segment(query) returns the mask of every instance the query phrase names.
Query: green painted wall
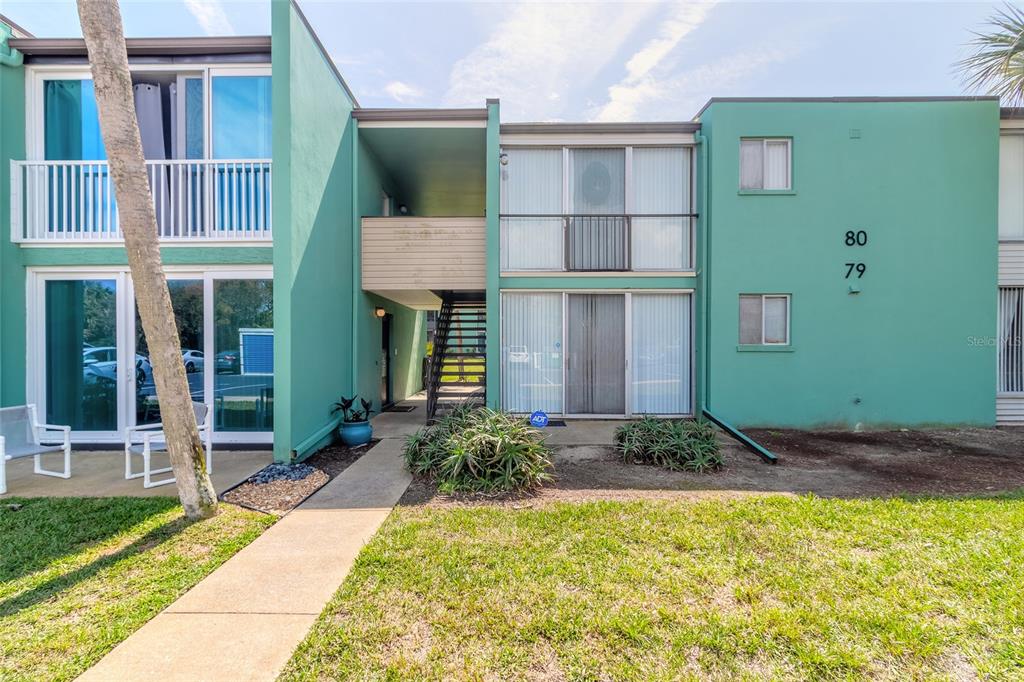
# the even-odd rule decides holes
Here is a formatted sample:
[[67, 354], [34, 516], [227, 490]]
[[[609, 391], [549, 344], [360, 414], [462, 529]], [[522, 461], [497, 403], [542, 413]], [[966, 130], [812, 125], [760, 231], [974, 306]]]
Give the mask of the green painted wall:
[[486, 396], [486, 402], [489, 407], [496, 408], [500, 407], [501, 390], [500, 385], [500, 290], [501, 286], [500, 269], [500, 169], [499, 161], [500, 149], [500, 105], [498, 100], [487, 100], [488, 113], [486, 159], [486, 309], [487, 313]]
[[287, 0], [272, 1], [273, 71], [274, 245], [275, 297], [275, 460], [287, 461], [296, 449], [302, 457], [330, 438], [336, 420], [330, 415], [330, 404], [353, 386], [353, 211], [353, 181], [355, 129], [351, 114], [353, 104], [294, 5]]
[[[706, 402], [724, 419], [745, 426], [993, 424], [995, 416], [995, 350], [988, 342], [996, 335], [998, 149], [999, 109], [996, 101], [857, 103], [714, 103], [701, 119], [710, 144], [708, 343], [705, 353], [710, 379]], [[793, 137], [793, 193], [776, 197], [738, 194], [740, 136]], [[739, 293], [792, 293], [790, 352], [746, 352], [737, 349]], [[843, 243], [846, 230], [867, 230], [868, 245], [850, 248]], [[862, 280], [844, 278], [847, 262], [864, 262], [868, 269]], [[860, 294], [848, 293], [850, 284], [860, 285]]]
[[10, 241], [10, 159], [25, 159], [25, 97], [24, 67], [0, 65], [0, 406], [25, 403], [25, 278], [18, 247]]
[[[425, 314], [411, 309], [384, 298], [361, 291], [361, 258], [360, 239], [355, 239], [354, 246], [353, 268], [356, 291], [354, 324], [356, 349], [354, 365], [356, 374], [356, 391], [360, 396], [373, 401], [375, 411], [380, 409], [382, 322], [374, 315], [376, 307], [382, 307], [392, 316], [390, 359], [392, 363], [392, 398], [397, 402], [422, 389], [421, 374], [421, 360], [424, 355], [426, 338]], [[391, 175], [366, 142], [361, 137], [358, 145], [357, 168], [357, 217], [381, 216], [382, 212], [381, 192], [385, 191], [395, 199], [395, 204], [408, 203]]]

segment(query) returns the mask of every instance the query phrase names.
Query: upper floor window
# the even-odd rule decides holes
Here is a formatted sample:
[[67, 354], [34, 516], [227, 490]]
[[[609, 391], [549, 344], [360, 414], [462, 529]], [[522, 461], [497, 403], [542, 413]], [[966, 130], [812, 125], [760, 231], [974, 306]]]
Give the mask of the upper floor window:
[[789, 295], [775, 294], [770, 295], [760, 294], [742, 294], [739, 298], [739, 345], [789, 345], [789, 333], [790, 299]]
[[[134, 102], [145, 156], [150, 160], [173, 159], [269, 159], [271, 155], [271, 116], [270, 75], [235, 69], [211, 69], [185, 72], [136, 71], [132, 74]], [[47, 160], [106, 160], [101, 133], [93, 83], [89, 78], [63, 77], [53, 78], [40, 74], [42, 117], [36, 129], [34, 153]]]
[[213, 76], [212, 81], [212, 111], [213, 157], [223, 159], [271, 158], [271, 76]]
[[1016, 134], [1009, 134], [1000, 136], [999, 199], [998, 215], [999, 239], [1019, 240], [1024, 239], [1024, 135]]
[[693, 217], [692, 200], [691, 148], [680, 146], [636, 147], [511, 147], [503, 150], [505, 164], [501, 172], [501, 268], [506, 271], [613, 271], [646, 270], [682, 271], [691, 267]]
[[742, 138], [740, 144], [740, 190], [791, 190], [791, 140], [787, 138]]

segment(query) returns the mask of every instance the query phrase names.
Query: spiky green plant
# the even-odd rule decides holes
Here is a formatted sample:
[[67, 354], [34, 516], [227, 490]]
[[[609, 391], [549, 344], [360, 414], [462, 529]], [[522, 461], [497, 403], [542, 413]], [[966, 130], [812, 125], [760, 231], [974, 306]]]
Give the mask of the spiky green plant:
[[705, 420], [675, 420], [646, 416], [638, 420], [622, 425], [616, 431], [615, 438], [618, 449], [624, 461], [630, 463], [652, 464], [675, 470], [703, 472], [719, 468], [723, 463], [719, 450], [719, 445], [714, 427]]
[[968, 89], [984, 91], [1000, 97], [1004, 104], [1011, 106], [1019, 106], [1024, 103], [1024, 10], [1007, 3], [1003, 8], [997, 9], [989, 20], [989, 30], [975, 33], [975, 37], [969, 44], [972, 50], [970, 55], [954, 64]]
[[489, 492], [533, 489], [550, 480], [550, 453], [539, 431], [530, 426], [527, 420], [498, 410], [460, 406], [454, 409], [436, 424], [421, 430], [407, 438], [404, 454], [410, 470], [414, 473], [435, 477], [442, 492], [461, 491], [476, 491]]

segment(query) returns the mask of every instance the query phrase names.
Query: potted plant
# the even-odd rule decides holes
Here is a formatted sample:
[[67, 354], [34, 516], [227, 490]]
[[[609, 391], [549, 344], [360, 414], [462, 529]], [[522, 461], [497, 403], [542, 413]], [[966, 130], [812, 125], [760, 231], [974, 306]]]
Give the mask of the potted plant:
[[[342, 422], [339, 427], [339, 436], [344, 444], [350, 446], [356, 446], [368, 443], [372, 437], [372, 427], [369, 422], [369, 418], [372, 412], [372, 403], [364, 399], [359, 399], [357, 395], [347, 399], [342, 396], [339, 401], [333, 404], [331, 412], [333, 414], [340, 412], [342, 416]], [[362, 409], [353, 408], [358, 398]]]

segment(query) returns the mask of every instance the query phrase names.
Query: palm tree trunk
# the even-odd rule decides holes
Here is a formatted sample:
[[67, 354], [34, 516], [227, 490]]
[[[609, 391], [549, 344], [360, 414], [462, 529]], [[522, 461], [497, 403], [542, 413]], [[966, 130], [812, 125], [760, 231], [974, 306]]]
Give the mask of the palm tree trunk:
[[135, 109], [121, 16], [117, 0], [77, 0], [78, 11], [91, 66], [103, 140], [114, 185], [121, 229], [123, 233], [138, 308], [149, 351], [166, 440], [180, 498], [187, 518], [194, 519], [216, 514], [217, 497], [205, 465], [203, 445], [196, 422], [181, 352], [179, 336], [161, 259], [154, 206], [150, 192]]

